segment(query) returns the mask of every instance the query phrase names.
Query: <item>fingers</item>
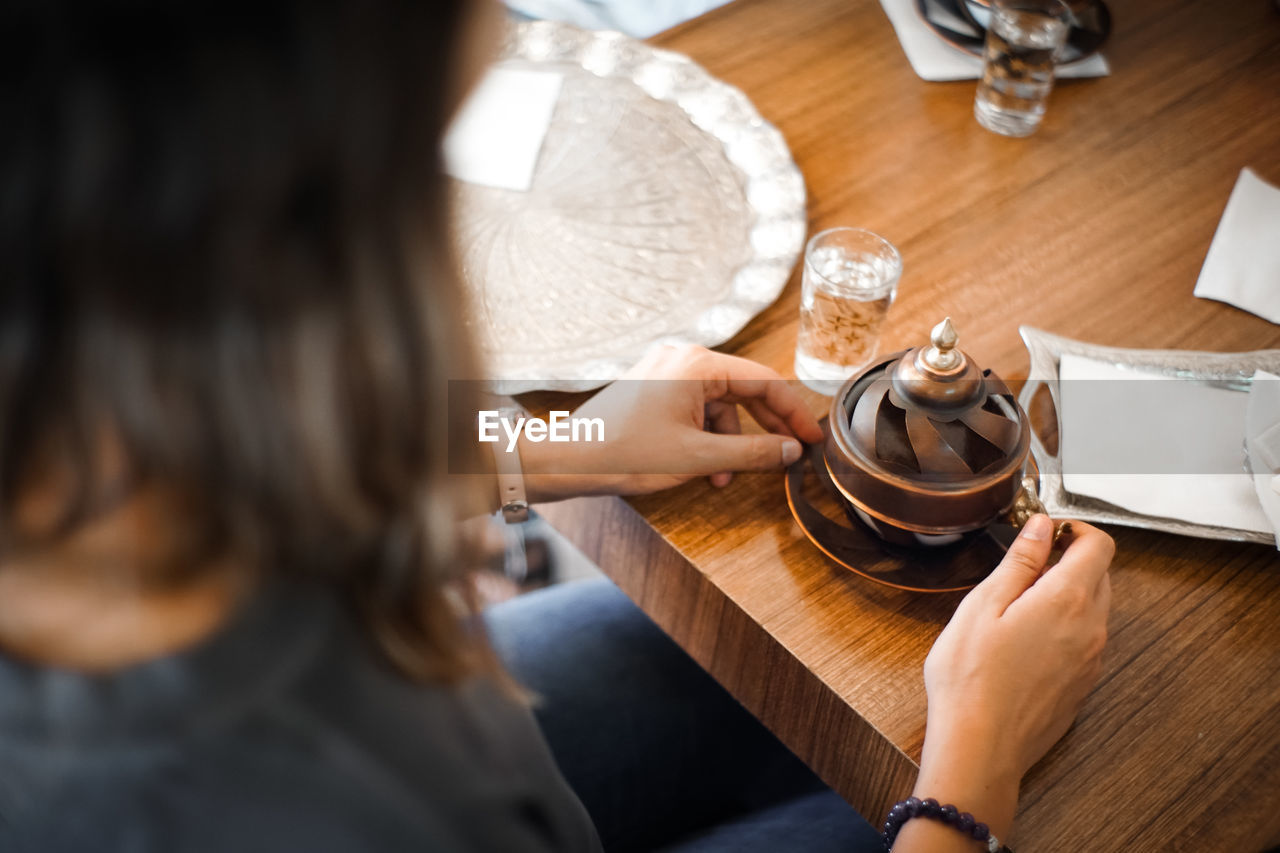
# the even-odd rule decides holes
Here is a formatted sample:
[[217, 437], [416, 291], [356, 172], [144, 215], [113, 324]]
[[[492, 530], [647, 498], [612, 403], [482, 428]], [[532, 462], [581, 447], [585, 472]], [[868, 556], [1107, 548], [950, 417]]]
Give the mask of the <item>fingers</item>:
[[817, 442], [823, 440], [823, 433], [817, 419], [808, 408], [796, 390], [775, 374], [773, 378], [756, 381], [748, 380], [730, 381], [725, 399], [745, 404], [752, 415], [764, 428], [770, 428], [769, 421], [774, 423], [772, 431], [777, 430], [777, 419], [786, 425], [790, 434], [807, 443]]
[[776, 414], [759, 399], [749, 399], [744, 402], [744, 407], [759, 426], [766, 430], [777, 434], [795, 436], [795, 432], [783, 418]]
[[[717, 401], [707, 405], [706, 409], [707, 425], [712, 432], [723, 435], [734, 434], [740, 434], [741, 430], [738, 412], [735, 404]], [[732, 479], [732, 471], [721, 471], [711, 475], [710, 482], [714, 487], [722, 488], [728, 485]]]
[[694, 440], [694, 453], [705, 472], [754, 471], [773, 470], [798, 460], [802, 452], [802, 446], [793, 438], [769, 434], [747, 435], [719, 435], [711, 433], [701, 433]]
[[817, 420], [797, 391], [772, 369], [747, 359], [706, 351], [699, 366], [711, 372], [702, 376], [708, 381], [708, 393], [719, 399], [744, 405], [761, 426], [769, 431], [792, 435], [806, 442], [820, 441], [824, 436]]
[[706, 423], [713, 432], [721, 434], [737, 434], [741, 432], [740, 422], [736, 405], [720, 401], [708, 403], [705, 409], [706, 413]]
[[791, 435], [805, 442], [822, 441], [823, 434], [817, 420], [794, 388], [775, 371], [756, 362], [690, 345], [661, 345], [650, 348], [642, 359], [626, 374], [627, 378], [702, 380], [705, 399], [742, 404], [763, 428], [782, 435]]
[[1111, 563], [1115, 550], [1114, 540], [1106, 533], [1090, 525], [1072, 521], [1073, 540], [1045, 580], [1052, 579], [1054, 583], [1076, 583], [1091, 591], [1099, 589]]
[[1027, 521], [998, 566], [979, 586], [987, 600], [1000, 614], [1039, 579], [1050, 554], [1052, 545], [1053, 523], [1046, 515], [1037, 514]]
[[1108, 616], [1110, 611], [1111, 595], [1109, 573], [1103, 575], [1102, 579], [1094, 594], [1092, 603], [1094, 618], [1100, 625], [1099, 655], [1106, 642], [1106, 628]]

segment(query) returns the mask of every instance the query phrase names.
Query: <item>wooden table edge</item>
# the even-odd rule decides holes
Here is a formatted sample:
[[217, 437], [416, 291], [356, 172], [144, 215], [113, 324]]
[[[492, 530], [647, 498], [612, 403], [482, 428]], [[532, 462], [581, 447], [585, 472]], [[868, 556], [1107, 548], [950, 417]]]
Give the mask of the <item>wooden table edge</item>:
[[621, 497], [594, 497], [537, 506], [537, 512], [589, 558], [678, 645], [871, 824], [878, 827], [891, 805], [910, 794], [918, 771], [917, 763], [854, 709], [703, 574]]

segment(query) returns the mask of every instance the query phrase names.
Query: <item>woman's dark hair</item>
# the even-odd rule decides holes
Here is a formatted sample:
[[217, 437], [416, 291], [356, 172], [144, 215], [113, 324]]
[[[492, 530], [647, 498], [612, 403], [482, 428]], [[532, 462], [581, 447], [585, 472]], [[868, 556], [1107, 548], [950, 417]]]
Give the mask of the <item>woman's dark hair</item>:
[[[35, 0], [0, 13], [0, 557], [48, 545], [140, 490], [160, 488], [192, 518], [181, 562], [191, 568], [228, 555], [266, 573], [319, 577], [345, 590], [379, 645], [402, 672], [422, 678], [456, 680], [479, 665], [449, 586], [464, 564], [453, 534], [459, 494], [449, 481], [447, 379], [474, 376], [447, 239], [446, 184], [438, 163], [438, 141], [448, 120], [464, 0], [294, 0], [251, 3]], [[20, 522], [24, 494], [55, 475], [69, 483], [55, 522], [38, 531]]]

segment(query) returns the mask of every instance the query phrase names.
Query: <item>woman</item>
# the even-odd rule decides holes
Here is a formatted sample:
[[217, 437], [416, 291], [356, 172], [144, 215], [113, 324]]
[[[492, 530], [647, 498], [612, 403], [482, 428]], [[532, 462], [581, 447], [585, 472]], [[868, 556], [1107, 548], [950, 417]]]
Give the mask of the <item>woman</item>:
[[[445, 379], [476, 376], [446, 244], [446, 185], [432, 151], [490, 51], [499, 14], [489, 2], [337, 0], [228, 5], [53, 1], [4, 7], [0, 182], [0, 849], [28, 851], [341, 850], [596, 850], [600, 838], [488, 642], [462, 579], [470, 562], [456, 519], [498, 505], [492, 479], [450, 476], [450, 436], [473, 434], [475, 406]], [[1048, 571], [1049, 521], [1039, 516], [943, 631], [925, 667], [930, 718], [917, 794], [954, 802], [1003, 834], [1011, 827], [1020, 776], [1063, 734], [1096, 677], [1107, 612], [1110, 539], [1085, 525], [1060, 561]], [[589, 413], [626, 426], [589, 451], [611, 460], [607, 477], [597, 462], [552, 452], [567, 445], [521, 445], [529, 498], [662, 489], [704, 474], [723, 486], [732, 470], [777, 468], [820, 434], [799, 398], [762, 366], [700, 350], [663, 348], [651, 353], [632, 376], [696, 381], [615, 384], [588, 403]], [[825, 843], [854, 843], [866, 830], [668, 646], [652, 683], [682, 683], [752, 760], [743, 766], [777, 768], [777, 791], [762, 785], [719, 819], [800, 802], [781, 819], [830, 827]], [[548, 656], [528, 654], [530, 604], [490, 621], [508, 659], [534, 677]], [[976, 842], [938, 821], [908, 820], [895, 850], [971, 850]], [[656, 814], [617, 830], [618, 809], [581, 790], [612, 849]], [[634, 610], [592, 587], [594, 612], [637, 625]], [[772, 434], [737, 436], [739, 403]], [[573, 779], [588, 758], [566, 747], [556, 756]], [[618, 648], [662, 647], [652, 630]], [[581, 690], [562, 701], [545, 698], [544, 724]], [[732, 844], [703, 826], [705, 849]], [[578, 649], [551, 644], [570, 667]]]

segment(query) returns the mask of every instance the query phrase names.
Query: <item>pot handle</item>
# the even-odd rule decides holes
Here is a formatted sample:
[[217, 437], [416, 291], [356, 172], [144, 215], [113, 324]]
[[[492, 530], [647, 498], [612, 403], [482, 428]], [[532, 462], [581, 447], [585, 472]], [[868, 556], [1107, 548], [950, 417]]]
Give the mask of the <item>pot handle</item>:
[[[1034, 514], [1047, 512], [1039, 497], [1035, 478], [1028, 476], [1022, 479], [1020, 488], [1011, 507], [1005, 516], [1005, 521], [1020, 530]], [[1053, 540], [1054, 546], [1065, 547], [1069, 542], [1072, 534], [1071, 521], [1062, 521], [1056, 525]]]

